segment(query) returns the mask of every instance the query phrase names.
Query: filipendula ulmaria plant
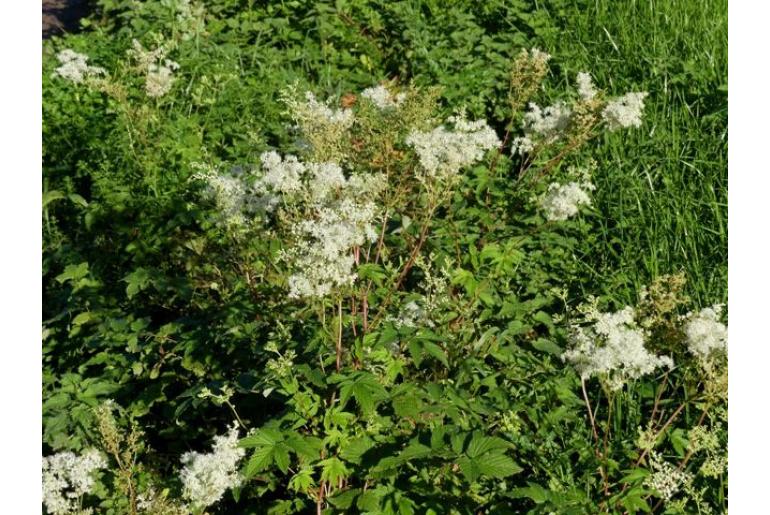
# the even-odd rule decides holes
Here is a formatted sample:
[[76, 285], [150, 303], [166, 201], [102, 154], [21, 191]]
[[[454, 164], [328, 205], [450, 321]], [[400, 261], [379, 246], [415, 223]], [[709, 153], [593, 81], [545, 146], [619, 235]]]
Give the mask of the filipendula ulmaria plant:
[[[255, 165], [234, 167], [221, 163], [193, 163], [190, 167], [205, 207], [211, 206], [208, 235], [220, 235], [214, 250], [230, 246], [222, 260], [212, 261], [211, 290], [222, 291], [220, 262], [241, 274], [254, 304], [227, 305], [232, 297], [221, 294], [223, 308], [256, 310], [253, 316], [272, 328], [255, 343], [254, 370], [247, 382], [217, 383], [217, 394], [200, 385], [197, 407], [208, 401], [252, 430], [236, 452], [231, 445], [233, 431], [217, 439], [212, 454], [188, 453], [185, 474], [121, 493], [134, 509], [210, 511], [231, 509], [230, 488], [239, 504], [277, 513], [324, 512], [423, 513], [590, 512], [651, 508], [658, 499], [688, 509], [688, 501], [702, 509], [713, 501], [710, 486], [723, 467], [723, 423], [726, 377], [718, 360], [720, 341], [716, 308], [676, 321], [667, 296], [634, 309], [585, 311], [584, 317], [559, 318], [550, 312], [561, 298], [575, 243], [571, 231], [586, 231], [594, 164], [578, 162], [574, 153], [602, 131], [639, 127], [645, 93], [630, 93], [614, 99], [598, 89], [586, 73], [576, 76], [577, 92], [543, 109], [534, 102], [547, 72], [548, 54], [534, 50], [519, 53], [512, 66], [509, 92], [510, 120], [502, 139], [482, 120], [469, 120], [461, 109], [444, 118], [436, 90], [383, 84], [329, 101], [291, 87], [281, 97], [296, 140], [284, 148], [264, 151]], [[141, 97], [148, 107], [135, 110], [116, 76], [91, 68], [88, 59], [64, 54], [60, 78], [93, 87], [126, 106], [129, 148], [146, 147], [153, 113], [160, 99], [174, 94], [174, 66], [162, 44], [149, 51], [137, 43], [130, 54], [131, 98]], [[626, 394], [642, 412], [646, 377], [659, 371], [702, 394], [687, 402], [714, 402], [690, 435], [670, 430], [678, 413], [662, 395], [651, 406], [650, 427], [633, 424], [633, 437], [609, 424]], [[563, 354], [557, 342], [562, 320], [570, 320], [572, 344], [563, 356], [576, 366], [580, 380], [551, 356]], [[613, 408], [585, 409], [593, 376]], [[703, 480], [685, 481], [688, 464], [700, 463]], [[670, 463], [672, 449], [691, 453], [680, 465]], [[693, 361], [671, 343], [691, 341]], [[246, 448], [246, 463], [237, 474], [231, 468]], [[233, 327], [217, 338], [235, 338], [241, 328]], [[150, 191], [160, 192], [162, 184], [149, 175]], [[228, 473], [211, 476], [218, 462]], [[671, 444], [650, 447], [664, 436]], [[271, 406], [269, 414], [253, 406]]]
[[[294, 303], [298, 319], [291, 327], [278, 327], [268, 350], [276, 356], [268, 362], [262, 395], [280, 396], [287, 409], [241, 442], [252, 450], [243, 472], [259, 497], [272, 500], [278, 512], [334, 509], [408, 514], [425, 508], [436, 513], [472, 513], [505, 505], [506, 479], [521, 471], [513, 444], [496, 425], [512, 425], [511, 419], [498, 422], [489, 405], [458, 385], [458, 368], [471, 350], [462, 348], [461, 339], [482, 335], [459, 328], [473, 323], [477, 301], [492, 302], [443, 249], [426, 253], [433, 229], [446, 214], [472, 167], [483, 162], [493, 171], [510, 145], [509, 136], [520, 119], [524, 134], [513, 140], [513, 151], [524, 154], [513, 185], [536, 184], [603, 127], [610, 130], [638, 126], [644, 94], [635, 101], [606, 98], [581, 74], [577, 100], [543, 109], [532, 103], [525, 114], [519, 111], [537, 91], [545, 75], [548, 55], [535, 50], [522, 53], [514, 63], [511, 81], [512, 122], [503, 142], [483, 120], [469, 120], [461, 110], [441, 121], [435, 91], [384, 84], [335, 100], [321, 101], [312, 93], [289, 88], [282, 97], [298, 137], [291, 152], [263, 152], [260, 165], [244, 174], [221, 173], [221, 167], [203, 166], [196, 178], [202, 181], [204, 194], [218, 207], [222, 225], [242, 234], [274, 238], [282, 248], [264, 279], [279, 286]], [[571, 184], [550, 186], [538, 203], [547, 221], [560, 222], [576, 215], [580, 206], [590, 204], [588, 168], [573, 168], [564, 176], [576, 178]], [[489, 246], [486, 255], [506, 263], [498, 247]]]

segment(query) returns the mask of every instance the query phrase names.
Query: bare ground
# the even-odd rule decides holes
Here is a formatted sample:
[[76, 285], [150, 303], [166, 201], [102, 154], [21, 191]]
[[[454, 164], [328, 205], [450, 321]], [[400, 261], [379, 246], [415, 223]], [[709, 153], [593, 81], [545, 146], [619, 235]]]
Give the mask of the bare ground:
[[89, 9], [88, 0], [42, 0], [42, 35], [43, 39], [49, 38], [53, 35], [65, 32], [72, 32], [78, 28], [78, 21], [88, 13]]

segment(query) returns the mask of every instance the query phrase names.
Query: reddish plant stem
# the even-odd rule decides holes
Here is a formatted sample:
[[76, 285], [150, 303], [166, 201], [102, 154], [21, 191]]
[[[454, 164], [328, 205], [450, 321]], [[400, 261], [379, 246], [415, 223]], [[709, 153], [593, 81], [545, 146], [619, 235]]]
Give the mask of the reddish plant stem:
[[340, 299], [338, 303], [338, 329], [337, 333], [336, 354], [336, 371], [340, 372], [341, 368], [342, 346], [342, 300]]

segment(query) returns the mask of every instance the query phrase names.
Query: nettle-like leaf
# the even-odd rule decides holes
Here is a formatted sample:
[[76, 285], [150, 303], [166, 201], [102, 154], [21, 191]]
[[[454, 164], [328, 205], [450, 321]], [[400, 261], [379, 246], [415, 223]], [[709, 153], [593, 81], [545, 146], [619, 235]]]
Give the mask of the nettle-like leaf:
[[477, 432], [473, 434], [465, 450], [465, 454], [457, 459], [457, 463], [466, 479], [470, 482], [475, 482], [479, 477], [484, 476], [496, 478], [504, 478], [520, 472], [524, 469], [505, 453], [511, 446], [511, 444], [497, 437], [485, 436]]
[[331, 484], [337, 484], [340, 479], [343, 479], [349, 476], [351, 472], [340, 459], [335, 456], [320, 461], [319, 464], [322, 468], [321, 475], [322, 480], [327, 481]]
[[373, 374], [366, 372], [358, 372], [339, 380], [340, 404], [343, 406], [352, 398], [356, 400], [363, 412], [368, 414], [373, 412], [376, 405], [380, 402], [388, 398], [388, 393]]
[[297, 455], [301, 461], [308, 462], [319, 458], [322, 447], [322, 443], [319, 438], [310, 436], [303, 436], [293, 432], [286, 434], [275, 428], [265, 427], [244, 438], [240, 442], [240, 446], [255, 449], [249, 458], [243, 472], [248, 479], [257, 473], [268, 469], [273, 463], [283, 474], [287, 473], [291, 463], [290, 453]]

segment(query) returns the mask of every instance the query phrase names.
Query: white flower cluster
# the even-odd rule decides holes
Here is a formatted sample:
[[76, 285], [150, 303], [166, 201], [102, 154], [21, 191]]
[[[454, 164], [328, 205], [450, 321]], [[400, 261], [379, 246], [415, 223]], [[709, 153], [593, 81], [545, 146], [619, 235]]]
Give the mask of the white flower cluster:
[[154, 63], [149, 66], [146, 73], [145, 90], [147, 96], [155, 98], [163, 96], [169, 92], [174, 82], [173, 72], [180, 67], [176, 62], [166, 59], [162, 63]]
[[576, 81], [578, 88], [578, 93], [582, 100], [590, 100], [596, 97], [597, 91], [593, 83], [592, 77], [589, 73], [585, 72], [578, 72]]
[[516, 137], [512, 140], [511, 147], [511, 152], [513, 155], [517, 154], [522, 155], [531, 153], [535, 147], [535, 142], [528, 136], [524, 136], [520, 137]]
[[378, 236], [374, 225], [379, 212], [377, 205], [373, 200], [385, 186], [384, 176], [378, 174], [345, 176], [341, 167], [335, 163], [303, 163], [294, 156], [288, 155], [283, 158], [274, 151], [262, 153], [261, 159], [264, 173], [256, 182], [254, 190], [260, 197], [260, 204], [272, 209], [282, 201], [304, 210], [305, 218], [296, 222], [292, 228], [295, 245], [284, 254], [294, 271], [289, 278], [290, 298], [319, 297], [327, 295], [335, 288], [352, 284], [355, 279], [353, 249], [376, 240]]
[[42, 465], [42, 479], [43, 501], [48, 512], [53, 515], [71, 513], [79, 509], [78, 505], [82, 497], [91, 492], [94, 484], [93, 472], [107, 466], [107, 460], [95, 449], [89, 449], [79, 456], [71, 452], [62, 452], [43, 458]]
[[[544, 65], [553, 57], [549, 54], [539, 49], [534, 47], [529, 50], [529, 57], [531, 61]], [[526, 52], [526, 50], [523, 51]]]
[[205, 181], [206, 185], [204, 196], [214, 202], [225, 224], [239, 225], [245, 222], [244, 214], [256, 211], [259, 207], [260, 198], [254, 195], [253, 189], [248, 186], [243, 177], [232, 174], [224, 174], [211, 167], [197, 163], [192, 165], [200, 170], [192, 175], [192, 179]]
[[362, 97], [367, 99], [380, 109], [383, 110], [391, 109], [399, 106], [406, 97], [406, 93], [400, 93], [393, 95], [384, 85], [379, 85], [375, 87], [368, 88], [362, 91], [361, 96]]
[[650, 451], [650, 463], [653, 470], [652, 474], [645, 479], [645, 485], [658, 492], [664, 501], [668, 501], [690, 480], [690, 476], [664, 460], [656, 451]]
[[214, 442], [211, 453], [186, 452], [180, 460], [184, 466], [180, 473], [180, 477], [183, 487], [183, 495], [191, 504], [195, 508], [200, 509], [211, 505], [220, 500], [228, 489], [238, 487], [242, 481], [242, 477], [238, 471], [238, 464], [245, 454], [245, 449], [238, 446], [238, 430], [235, 423], [225, 435], [214, 436]]
[[713, 353], [722, 351], [726, 351], [728, 334], [727, 327], [719, 321], [722, 312], [723, 306], [719, 305], [714, 306], [703, 309], [696, 313], [691, 313], [687, 315], [684, 330], [689, 351], [700, 361], [704, 361], [710, 358]]
[[610, 388], [614, 390], [620, 389], [627, 382], [651, 373], [657, 368], [673, 366], [672, 358], [665, 356], [658, 356], [648, 351], [645, 347], [646, 332], [636, 324], [634, 308], [628, 307], [614, 313], [595, 313], [593, 326], [588, 327], [574, 326], [571, 338], [572, 347], [563, 354], [563, 359], [571, 363], [584, 380], [595, 375], [605, 380]]
[[529, 105], [529, 110], [524, 116], [524, 129], [526, 134], [533, 134], [543, 139], [548, 141], [557, 139], [569, 125], [571, 119], [572, 111], [565, 103], [561, 102], [542, 108], [537, 104], [532, 101]]
[[145, 92], [149, 97], [156, 98], [162, 97], [170, 91], [174, 81], [173, 73], [179, 68], [179, 64], [166, 58], [166, 50], [162, 45], [151, 51], [146, 50], [137, 39], [133, 39], [133, 49], [129, 50], [129, 55], [136, 59], [140, 70], [145, 74]]
[[325, 102], [320, 102], [313, 93], [308, 91], [305, 94], [304, 108], [307, 114], [315, 118], [319, 121], [327, 123], [336, 126], [340, 129], [346, 129], [353, 125], [354, 119], [354, 115], [352, 110], [346, 108], [334, 109], [329, 106], [329, 101]]
[[76, 52], [70, 49], [66, 49], [59, 52], [56, 56], [60, 64], [56, 69], [54, 73], [76, 84], [84, 82], [88, 78], [103, 75], [107, 72], [102, 68], [88, 65], [88, 56]]
[[555, 182], [550, 184], [547, 191], [540, 201], [540, 206], [544, 213], [547, 220], [552, 221], [563, 221], [575, 215], [579, 212], [579, 206], [583, 205], [587, 206], [591, 204], [591, 199], [588, 193], [596, 188], [592, 184], [587, 182], [571, 182], [563, 185]]
[[352, 195], [334, 203], [317, 209], [314, 218], [300, 221], [293, 229], [297, 242], [289, 254], [295, 271], [289, 278], [290, 297], [294, 298], [327, 296], [334, 288], [350, 285], [355, 281], [356, 275], [353, 270], [355, 263], [353, 248], [377, 241], [378, 236], [374, 226], [378, 210], [376, 204], [370, 201], [356, 201]]
[[448, 121], [453, 125], [451, 129], [443, 125], [428, 132], [414, 131], [407, 137], [406, 143], [414, 148], [416, 152], [425, 175], [421, 180], [450, 179], [457, 175], [461, 169], [482, 159], [487, 151], [500, 146], [500, 141], [494, 130], [488, 126], [485, 120], [467, 121], [463, 112], [457, 116], [450, 117]]
[[602, 116], [610, 131], [614, 131], [622, 128], [641, 127], [641, 118], [644, 105], [644, 100], [649, 93], [643, 92], [631, 92], [609, 101], [602, 112]]
[[[581, 130], [592, 127], [578, 115], [581, 113], [585, 114], [585, 106], [577, 108], [581, 104], [568, 105], [562, 101], [543, 108], [531, 101], [523, 118], [523, 126], [524, 136], [513, 138], [511, 148], [512, 154], [526, 155], [541, 145], [552, 143], [569, 134], [571, 127], [575, 126]], [[610, 100], [604, 106], [600, 115], [608, 130], [613, 131], [623, 128], [640, 127], [646, 92], [631, 92]], [[577, 91], [581, 102], [585, 102], [591, 110], [598, 108], [595, 100], [599, 93], [590, 74], [586, 72], [579, 72], [576, 77]]]

